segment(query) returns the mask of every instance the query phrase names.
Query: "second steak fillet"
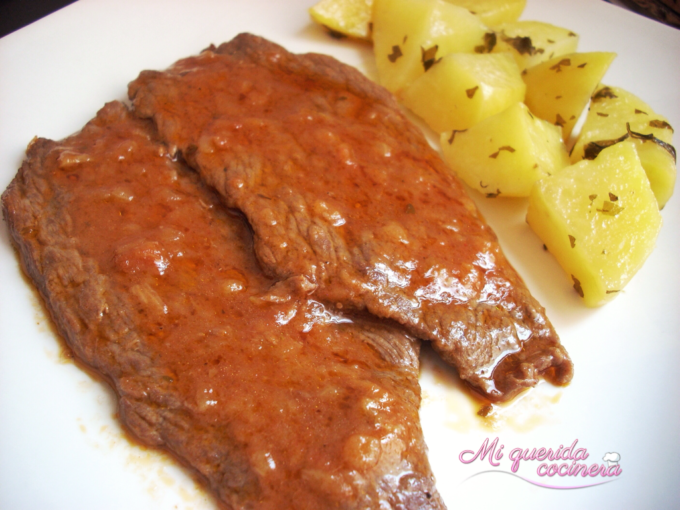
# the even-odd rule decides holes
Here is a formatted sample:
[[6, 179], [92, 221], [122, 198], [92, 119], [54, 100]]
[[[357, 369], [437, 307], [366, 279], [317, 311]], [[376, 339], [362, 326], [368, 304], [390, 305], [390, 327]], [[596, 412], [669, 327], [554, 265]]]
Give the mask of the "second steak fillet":
[[418, 343], [390, 325], [368, 318], [347, 318], [296, 292], [294, 281], [277, 284], [263, 275], [252, 252], [251, 235], [243, 218], [227, 211], [194, 173], [169, 157], [163, 145], [154, 139], [151, 123], [133, 117], [121, 103], [108, 103], [81, 132], [62, 141], [33, 140], [21, 170], [2, 197], [3, 211], [23, 266], [42, 295], [58, 329], [78, 357], [109, 380], [119, 398], [121, 421], [146, 444], [165, 448], [196, 470], [226, 508], [259, 510], [304, 509], [440, 509], [444, 506], [435, 488], [418, 419]]
[[420, 133], [404, 116], [391, 95], [353, 69], [329, 57], [314, 54], [296, 55], [259, 37], [243, 33], [230, 42], [180, 61], [164, 72], [144, 71], [128, 88], [137, 114], [154, 120], [164, 141], [181, 153], [209, 184], [221, 193], [229, 206], [241, 209], [254, 229], [256, 252], [266, 271], [279, 278], [303, 278], [319, 300], [354, 309], [366, 309], [376, 316], [395, 320], [423, 339], [429, 339], [443, 359], [458, 368], [461, 378], [492, 401], [507, 400], [544, 377], [556, 384], [568, 384], [573, 374], [572, 364], [544, 312], [504, 256], [495, 237], [457, 179], [451, 175]]

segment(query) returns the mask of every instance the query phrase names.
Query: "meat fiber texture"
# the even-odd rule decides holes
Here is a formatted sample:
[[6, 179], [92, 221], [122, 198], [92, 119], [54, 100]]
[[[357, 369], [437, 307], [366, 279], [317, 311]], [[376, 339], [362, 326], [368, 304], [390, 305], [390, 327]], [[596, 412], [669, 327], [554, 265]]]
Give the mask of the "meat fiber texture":
[[390, 324], [367, 317], [343, 315], [306, 296], [305, 285], [293, 278], [279, 283], [264, 276], [254, 257], [251, 234], [242, 216], [228, 211], [194, 173], [173, 158], [154, 135], [152, 123], [134, 118], [120, 102], [108, 103], [81, 132], [62, 141], [33, 140], [19, 173], [2, 196], [3, 213], [24, 269], [36, 285], [58, 330], [78, 357], [106, 378], [118, 396], [121, 421], [145, 444], [166, 449], [195, 470], [227, 509], [335, 508], [443, 509], [444, 505], [435, 488], [418, 419], [418, 342]]
[[504, 256], [496, 238], [456, 177], [452, 175], [418, 130], [405, 118], [391, 95], [355, 70], [329, 57], [316, 54], [294, 55], [277, 45], [253, 35], [241, 34], [230, 42], [178, 62], [165, 72], [144, 71], [128, 88], [137, 115], [154, 120], [160, 135], [174, 153], [180, 154], [221, 195], [228, 206], [241, 210], [254, 230], [256, 254], [266, 273], [279, 279], [293, 278], [314, 298], [342, 309], [361, 310], [398, 322], [419, 338], [429, 340], [444, 360], [457, 368], [462, 380], [491, 401], [508, 400], [543, 377], [560, 386], [571, 381], [573, 365], [543, 310]]

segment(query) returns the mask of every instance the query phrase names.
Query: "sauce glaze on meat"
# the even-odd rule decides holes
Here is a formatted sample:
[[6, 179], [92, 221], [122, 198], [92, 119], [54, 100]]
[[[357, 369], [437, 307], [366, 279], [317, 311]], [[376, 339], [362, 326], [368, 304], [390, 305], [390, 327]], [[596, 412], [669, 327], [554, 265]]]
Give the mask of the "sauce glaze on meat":
[[368, 318], [342, 316], [304, 295], [294, 280], [276, 283], [263, 275], [252, 253], [252, 237], [242, 217], [226, 210], [195, 174], [170, 157], [165, 147], [154, 139], [151, 123], [134, 118], [121, 103], [108, 103], [81, 132], [62, 141], [33, 140], [21, 170], [2, 197], [3, 211], [24, 268], [38, 287], [59, 330], [79, 358], [106, 377], [119, 395], [120, 418], [144, 444], [164, 447], [199, 472], [223, 504], [232, 509], [443, 508], [430, 471], [419, 422], [418, 343], [393, 326]]
[[154, 120], [164, 141], [180, 152], [210, 185], [221, 193], [229, 206], [241, 209], [254, 229], [256, 252], [267, 273], [278, 278], [302, 278], [317, 300], [354, 309], [366, 309], [376, 316], [397, 320], [420, 338], [431, 340], [442, 358], [458, 368], [461, 378], [492, 401], [507, 400], [544, 377], [556, 384], [568, 384], [573, 374], [572, 364], [544, 312], [502, 253], [496, 238], [457, 179], [452, 176], [418, 130], [401, 113], [392, 96], [353, 69], [321, 54], [295, 55], [259, 37], [243, 33], [230, 42], [180, 61], [164, 72], [144, 71], [128, 88], [137, 114]]

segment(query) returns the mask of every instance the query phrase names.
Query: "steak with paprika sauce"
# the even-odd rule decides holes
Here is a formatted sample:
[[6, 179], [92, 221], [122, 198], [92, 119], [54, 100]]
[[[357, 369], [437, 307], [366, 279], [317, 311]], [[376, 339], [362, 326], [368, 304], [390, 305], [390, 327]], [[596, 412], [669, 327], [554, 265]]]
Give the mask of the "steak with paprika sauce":
[[278, 279], [303, 278], [310, 293], [320, 301], [398, 321], [419, 338], [430, 340], [443, 359], [457, 368], [461, 378], [491, 401], [508, 400], [543, 377], [560, 386], [571, 381], [573, 365], [543, 310], [504, 256], [496, 238], [459, 181], [446, 167], [418, 129], [404, 117], [392, 95], [356, 71], [332, 58], [316, 54], [294, 55], [274, 43], [243, 33], [230, 42], [177, 62], [165, 72], [144, 71], [128, 88], [137, 116], [153, 119], [161, 137], [173, 151], [179, 152], [224, 199], [227, 205], [242, 210], [254, 230], [256, 253], [267, 274]]
[[367, 317], [343, 315], [306, 296], [306, 282], [301, 277], [278, 282], [264, 276], [254, 257], [251, 234], [242, 216], [228, 211], [194, 173], [172, 158], [155, 136], [152, 123], [134, 118], [123, 104], [109, 102], [81, 132], [61, 141], [33, 140], [20, 171], [2, 196], [3, 213], [24, 269], [37, 287], [58, 330], [78, 357], [106, 378], [118, 395], [120, 420], [145, 444], [166, 449], [195, 470], [224, 506], [234, 509], [438, 509], [445, 508], [435, 488], [418, 419], [418, 342], [393, 325]]

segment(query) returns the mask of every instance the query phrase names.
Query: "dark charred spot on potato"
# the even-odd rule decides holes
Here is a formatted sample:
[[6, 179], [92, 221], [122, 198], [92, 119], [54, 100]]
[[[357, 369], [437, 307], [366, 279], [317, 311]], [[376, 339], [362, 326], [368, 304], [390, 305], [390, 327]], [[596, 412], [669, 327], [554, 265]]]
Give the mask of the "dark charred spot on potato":
[[392, 48], [392, 53], [388, 55], [388, 58], [390, 62], [394, 63], [399, 58], [403, 55], [401, 50], [399, 46], [395, 44]]
[[512, 153], [516, 152], [514, 148], [510, 146], [502, 146], [494, 153], [490, 155], [489, 154], [489, 158], [496, 159], [499, 155], [501, 151], [507, 151], [511, 153]]
[[672, 133], [674, 133], [674, 129], [672, 127], [668, 122], [660, 120], [652, 120], [649, 122], [649, 126], [654, 128], [663, 129], [667, 129], [671, 130]]
[[543, 250], [547, 252], [548, 250], [547, 245], [545, 244], [541, 245], [543, 246]]
[[596, 102], [603, 99], [611, 99], [618, 98], [610, 87], [604, 87], [598, 91], [591, 97], [591, 101]]
[[584, 297], [584, 293], [581, 284], [581, 283], [572, 273], [571, 277], [573, 282], [573, 287], [582, 299]]
[[466, 94], [468, 98], [472, 99], [479, 88], [479, 86], [475, 86], [475, 87], [468, 89], [466, 89]]
[[562, 96], [560, 95], [554, 97], [556, 98], [554, 99], [558, 100], [562, 98]]

